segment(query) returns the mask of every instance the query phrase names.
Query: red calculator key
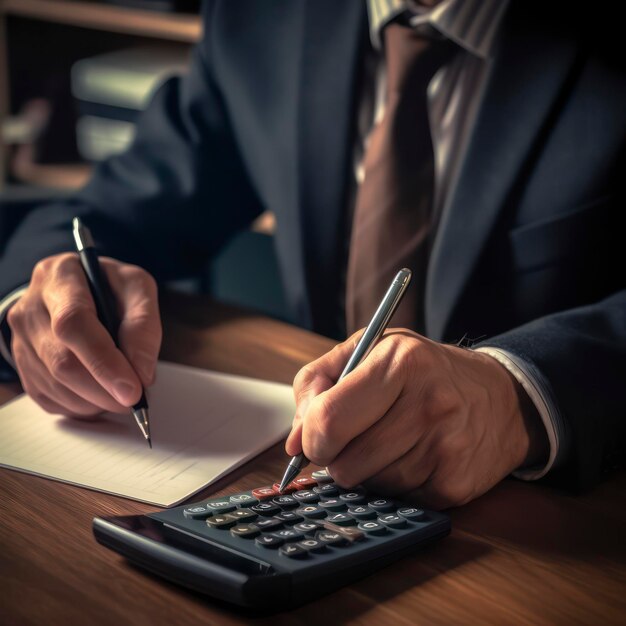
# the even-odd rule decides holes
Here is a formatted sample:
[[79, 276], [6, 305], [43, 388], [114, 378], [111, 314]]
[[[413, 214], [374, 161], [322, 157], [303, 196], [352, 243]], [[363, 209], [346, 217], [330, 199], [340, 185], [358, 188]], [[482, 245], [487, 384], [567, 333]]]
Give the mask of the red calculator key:
[[286, 486], [281, 492], [280, 487], [280, 483], [274, 483], [273, 486], [274, 495], [280, 495], [292, 493], [292, 492], [296, 491], [296, 489], [291, 483]]
[[252, 490], [252, 495], [260, 501], [266, 500], [274, 497], [276, 494], [272, 487], [263, 487], [257, 488]]
[[310, 476], [300, 476], [292, 481], [288, 487], [293, 486], [294, 490], [306, 489], [310, 489], [313, 487], [317, 486], [317, 481]]

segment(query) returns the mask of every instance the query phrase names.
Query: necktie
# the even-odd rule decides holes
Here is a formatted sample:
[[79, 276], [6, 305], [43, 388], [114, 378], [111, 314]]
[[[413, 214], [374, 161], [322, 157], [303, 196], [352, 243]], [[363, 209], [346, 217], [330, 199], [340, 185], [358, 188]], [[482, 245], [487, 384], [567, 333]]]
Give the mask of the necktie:
[[370, 133], [364, 159], [364, 179], [358, 190], [352, 226], [346, 285], [346, 321], [349, 334], [367, 324], [395, 273], [402, 267], [413, 269], [413, 281], [394, 317], [394, 325], [423, 330], [423, 289], [427, 260], [427, 245], [433, 190], [433, 152], [428, 119], [427, 100], [427, 87], [435, 73], [451, 55], [452, 45], [447, 41], [423, 38], [407, 27], [392, 23], [384, 29], [387, 82], [387, 95], [383, 118]]

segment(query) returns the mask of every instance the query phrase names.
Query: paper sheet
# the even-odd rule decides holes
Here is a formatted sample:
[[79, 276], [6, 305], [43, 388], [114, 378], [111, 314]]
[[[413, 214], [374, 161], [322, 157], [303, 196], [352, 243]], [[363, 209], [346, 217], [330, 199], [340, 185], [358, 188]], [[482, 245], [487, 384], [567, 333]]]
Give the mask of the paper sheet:
[[122, 415], [107, 414], [92, 422], [47, 414], [27, 396], [22, 395], [0, 408], [0, 465], [38, 475], [162, 506], [171, 506], [179, 503], [278, 441], [288, 433], [295, 410], [292, 389], [288, 386], [162, 362], [158, 366], [156, 383], [147, 393], [150, 410], [150, 422], [153, 450], [149, 449], [130, 413]]

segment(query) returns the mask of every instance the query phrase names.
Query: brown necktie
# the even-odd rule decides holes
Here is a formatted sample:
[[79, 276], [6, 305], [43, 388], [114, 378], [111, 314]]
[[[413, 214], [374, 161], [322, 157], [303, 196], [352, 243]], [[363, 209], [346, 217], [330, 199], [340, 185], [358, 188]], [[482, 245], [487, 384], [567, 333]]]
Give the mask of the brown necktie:
[[346, 286], [346, 319], [348, 332], [352, 333], [368, 323], [395, 273], [404, 266], [413, 270], [413, 282], [394, 316], [393, 325], [423, 330], [423, 288], [427, 259], [427, 246], [433, 191], [433, 152], [427, 112], [427, 87], [434, 74], [450, 56], [451, 46], [447, 41], [422, 38], [410, 28], [397, 24], [391, 24], [384, 29], [387, 78], [387, 95], [384, 115], [379, 124], [371, 131], [364, 159], [364, 179], [358, 190], [352, 227]]

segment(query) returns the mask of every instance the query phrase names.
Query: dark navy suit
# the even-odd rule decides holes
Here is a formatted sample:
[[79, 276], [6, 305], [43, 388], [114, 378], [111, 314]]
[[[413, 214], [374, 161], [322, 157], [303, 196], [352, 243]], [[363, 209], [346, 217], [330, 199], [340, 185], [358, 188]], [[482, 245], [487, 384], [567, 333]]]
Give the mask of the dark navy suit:
[[[619, 215], [625, 212], [626, 73], [623, 53], [565, 4], [511, 1], [474, 126], [455, 186], [448, 191], [429, 266], [425, 303], [427, 336], [449, 342], [465, 335], [484, 338], [534, 364], [550, 383], [572, 436], [570, 458], [554, 475], [582, 485], [592, 482], [624, 451], [626, 367], [626, 263]], [[196, 50], [189, 77], [168, 81], [140, 120], [137, 137], [130, 151], [101, 165], [89, 184], [69, 202], [44, 207], [31, 213], [14, 234], [0, 264], [0, 295], [27, 281], [36, 260], [71, 247], [69, 219], [81, 214], [108, 255], [144, 266], [161, 281], [195, 272], [234, 234], [267, 208], [277, 216], [276, 246], [292, 315], [304, 325], [322, 333], [334, 335], [346, 235], [346, 216], [362, 55], [368, 43], [366, 4], [360, 0], [242, 0], [205, 3], [205, 37]]]

